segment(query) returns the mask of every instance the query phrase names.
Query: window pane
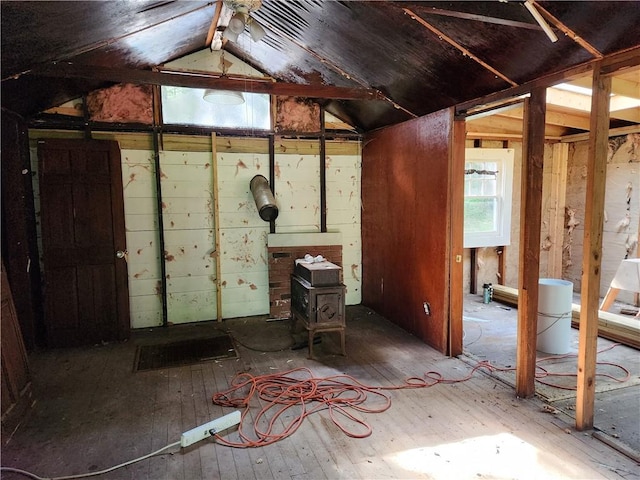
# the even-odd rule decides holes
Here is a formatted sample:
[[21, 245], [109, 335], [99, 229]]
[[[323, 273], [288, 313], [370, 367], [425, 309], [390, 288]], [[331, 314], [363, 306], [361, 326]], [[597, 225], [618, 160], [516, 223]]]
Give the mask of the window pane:
[[497, 207], [498, 203], [496, 198], [476, 197], [467, 197], [464, 202], [464, 228], [467, 233], [495, 232], [497, 229]]
[[270, 116], [270, 96], [266, 94], [244, 93], [245, 103], [238, 105], [215, 105], [203, 99], [204, 89], [162, 86], [162, 100], [163, 122], [169, 124], [191, 125], [230, 128], [242, 128], [266, 130], [271, 129]]

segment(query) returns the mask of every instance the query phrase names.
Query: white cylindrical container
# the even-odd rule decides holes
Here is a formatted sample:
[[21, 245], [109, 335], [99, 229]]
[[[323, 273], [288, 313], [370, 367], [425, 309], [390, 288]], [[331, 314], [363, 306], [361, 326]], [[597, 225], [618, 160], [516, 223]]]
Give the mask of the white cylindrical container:
[[538, 315], [537, 334], [537, 351], [554, 354], [564, 354], [569, 353], [572, 310], [573, 288], [573, 283], [565, 280], [547, 278], [539, 279]]

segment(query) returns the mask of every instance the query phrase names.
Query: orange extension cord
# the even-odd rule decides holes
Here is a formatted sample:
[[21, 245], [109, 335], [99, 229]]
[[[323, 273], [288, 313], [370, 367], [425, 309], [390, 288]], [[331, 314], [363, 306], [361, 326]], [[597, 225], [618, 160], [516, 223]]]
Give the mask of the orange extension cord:
[[[308, 368], [299, 368], [275, 374], [256, 376], [246, 373], [240, 373], [233, 379], [231, 388], [213, 395], [213, 403], [225, 407], [244, 408], [238, 430], [241, 442], [233, 442], [215, 434], [216, 441], [229, 447], [244, 448], [266, 446], [292, 435], [309, 415], [327, 409], [334, 424], [348, 436], [356, 438], [365, 438], [373, 432], [368, 423], [354, 415], [351, 410], [367, 413], [380, 413], [391, 407], [391, 398], [385, 391], [431, 387], [439, 383], [450, 384], [467, 381], [481, 368], [490, 372], [515, 370], [515, 368], [497, 368], [486, 360], [476, 364], [466, 377], [458, 379], [444, 379], [440, 373], [433, 371], [426, 372], [423, 377], [409, 377], [399, 386], [371, 386], [363, 384], [351, 376], [345, 374], [321, 378], [315, 377]], [[245, 420], [249, 414], [250, 403], [256, 397], [263, 406], [253, 418], [251, 434], [247, 433]], [[559, 388], [570, 389], [576, 388], [558, 386], [545, 382], [543, 378], [555, 376], [575, 376], [575, 374], [551, 373], [537, 365], [536, 381]], [[598, 362], [598, 365], [612, 365], [627, 373], [623, 380], [608, 374], [598, 374], [622, 383], [630, 378], [630, 372], [622, 366], [606, 362]], [[538, 362], [570, 357], [570, 354], [544, 358]], [[344, 421], [349, 421], [358, 431], [348, 428]], [[609, 350], [619, 344], [615, 344], [601, 351]]]

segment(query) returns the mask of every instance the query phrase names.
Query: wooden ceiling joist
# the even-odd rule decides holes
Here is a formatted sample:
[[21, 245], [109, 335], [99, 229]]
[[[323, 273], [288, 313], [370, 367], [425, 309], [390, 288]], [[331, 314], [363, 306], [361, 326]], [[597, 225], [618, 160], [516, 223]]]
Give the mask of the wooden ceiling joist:
[[216, 4], [216, 8], [207, 36], [205, 43], [205, 46], [208, 47], [210, 46], [213, 40], [218, 24], [222, 10], [223, 3], [222, 0], [218, 0]]
[[536, 24], [529, 23], [482, 15], [435, 8], [423, 9], [423, 13], [431, 15], [437, 15], [463, 19], [508, 26], [533, 30], [542, 30], [540, 26]]
[[640, 66], [640, 47], [635, 47], [630, 49], [606, 56], [599, 60], [595, 59], [575, 66], [502, 91], [486, 95], [470, 101], [460, 103], [456, 107], [456, 116], [466, 116], [469, 111], [499, 102], [525, 95], [538, 86], [550, 87], [565, 82], [571, 82], [577, 78], [582, 77], [593, 70], [593, 66], [595, 62], [600, 61], [603, 73], [611, 74], [625, 68]]
[[377, 90], [372, 89], [339, 87], [326, 85], [305, 85], [272, 81], [267, 79], [250, 78], [246, 77], [235, 78], [213, 74], [189, 74], [182, 72], [156, 71], [74, 64], [66, 62], [56, 62], [30, 72], [34, 76], [61, 78], [84, 78], [119, 83], [145, 84], [200, 88], [211, 88], [288, 96], [297, 96], [310, 98], [383, 100]]
[[[638, 74], [639, 81], [635, 81], [624, 78], [616, 77], [612, 77], [612, 94], [623, 96], [630, 98], [640, 99], [640, 71], [639, 69]], [[592, 81], [590, 77], [582, 77], [569, 82], [570, 84], [590, 89]]]
[[437, 36], [448, 43], [473, 60], [509, 84], [513, 87], [517, 86], [518, 84], [507, 77], [496, 69], [479, 58], [467, 49], [438, 29], [423, 19], [411, 10], [407, 8], [403, 8], [404, 12], [423, 26], [428, 29]]
[[[565, 128], [575, 128], [588, 131], [589, 127], [589, 116], [562, 112], [552, 110], [553, 106], [548, 104], [545, 120], [547, 124]], [[523, 109], [519, 108], [504, 112], [499, 112], [499, 116], [522, 120], [523, 116]]]
[[545, 9], [535, 0], [529, 0], [545, 18], [547, 20], [587, 51], [596, 58], [603, 58], [603, 54], [578, 35], [565, 25], [558, 19]]

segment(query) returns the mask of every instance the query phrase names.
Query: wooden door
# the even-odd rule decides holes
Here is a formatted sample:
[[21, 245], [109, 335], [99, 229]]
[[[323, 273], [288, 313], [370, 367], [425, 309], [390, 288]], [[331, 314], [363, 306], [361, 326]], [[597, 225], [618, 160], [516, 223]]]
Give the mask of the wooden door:
[[119, 147], [115, 141], [42, 140], [38, 146], [42, 237], [45, 286], [45, 324], [49, 346], [76, 346], [127, 339], [130, 330], [124, 218], [123, 193]]

